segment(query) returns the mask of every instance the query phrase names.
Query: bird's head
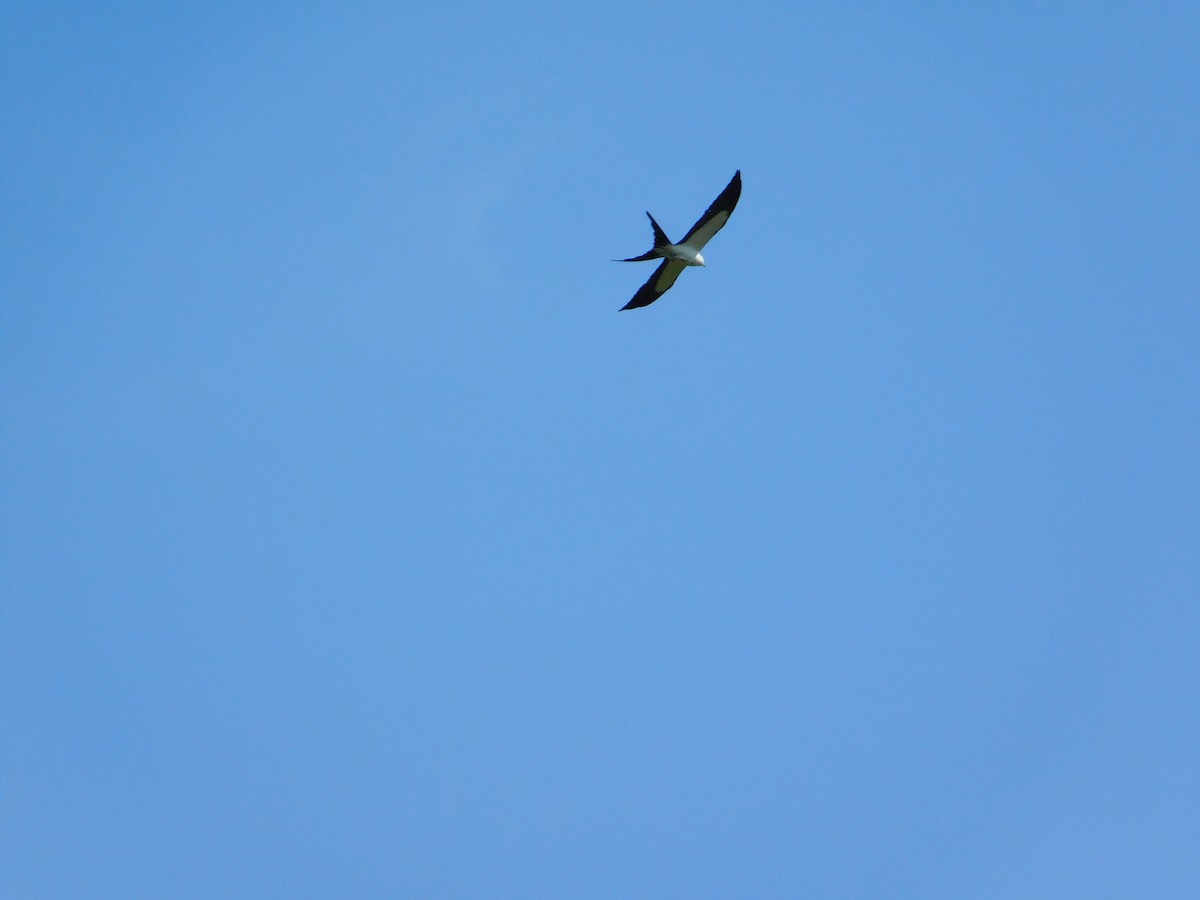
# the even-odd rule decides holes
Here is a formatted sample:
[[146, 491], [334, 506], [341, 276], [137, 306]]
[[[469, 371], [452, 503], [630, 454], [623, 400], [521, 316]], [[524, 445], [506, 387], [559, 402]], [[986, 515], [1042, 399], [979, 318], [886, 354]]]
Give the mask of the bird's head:
[[695, 264], [699, 266], [705, 266], [705, 262], [703, 256], [699, 253], [697, 253], [695, 259]]

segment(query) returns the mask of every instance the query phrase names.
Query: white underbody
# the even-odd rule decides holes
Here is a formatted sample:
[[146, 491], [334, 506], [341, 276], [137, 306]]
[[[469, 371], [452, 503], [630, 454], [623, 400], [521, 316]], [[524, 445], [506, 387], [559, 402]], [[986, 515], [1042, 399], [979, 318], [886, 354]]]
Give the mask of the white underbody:
[[690, 266], [705, 266], [705, 261], [699, 250], [685, 243], [677, 245], [669, 245], [659, 248], [660, 255], [666, 258], [678, 261]]

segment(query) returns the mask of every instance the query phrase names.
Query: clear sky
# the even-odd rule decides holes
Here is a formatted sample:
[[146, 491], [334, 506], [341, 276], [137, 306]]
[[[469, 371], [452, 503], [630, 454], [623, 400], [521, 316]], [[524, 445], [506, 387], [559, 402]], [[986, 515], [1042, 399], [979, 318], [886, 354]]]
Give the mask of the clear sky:
[[[1200, 884], [1200, 7], [1196, 3], [606, 3], [7, 3], [0, 13], [0, 805], [0, 895], [7, 897], [496, 897], [1197, 898]], [[650, 247], [646, 209], [678, 238], [740, 167], [745, 187], [735, 215], [668, 295], [647, 309], [618, 313], [654, 266], [610, 262]]]

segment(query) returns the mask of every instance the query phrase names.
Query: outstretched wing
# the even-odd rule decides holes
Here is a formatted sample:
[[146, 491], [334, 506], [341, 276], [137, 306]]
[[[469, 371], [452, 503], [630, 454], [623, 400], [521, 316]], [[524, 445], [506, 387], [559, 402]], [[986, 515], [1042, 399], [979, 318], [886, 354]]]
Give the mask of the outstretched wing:
[[700, 219], [695, 224], [680, 243], [700, 250], [725, 224], [739, 200], [742, 186], [740, 170], [737, 170], [731, 181]]
[[685, 267], [685, 263], [675, 260], [665, 260], [648, 280], [621, 310], [625, 310], [647, 306], [656, 300], [671, 287]]

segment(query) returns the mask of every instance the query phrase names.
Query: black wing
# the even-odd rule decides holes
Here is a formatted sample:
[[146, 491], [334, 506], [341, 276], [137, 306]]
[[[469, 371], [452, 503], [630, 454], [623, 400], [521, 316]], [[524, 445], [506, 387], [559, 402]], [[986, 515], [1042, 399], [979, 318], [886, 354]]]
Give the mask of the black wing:
[[742, 186], [740, 170], [737, 170], [731, 181], [718, 197], [691, 229], [680, 243], [686, 244], [699, 250], [721, 229], [731, 214], [739, 200]]
[[672, 286], [679, 275], [686, 267], [684, 263], [676, 260], [665, 260], [656, 270], [647, 282], [642, 286], [631, 300], [620, 309], [625, 310], [647, 306], [655, 301]]

